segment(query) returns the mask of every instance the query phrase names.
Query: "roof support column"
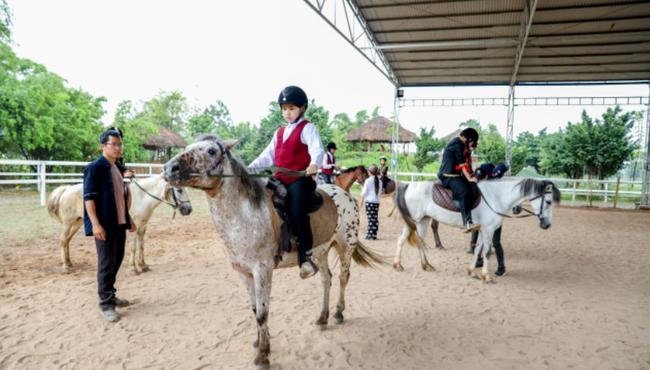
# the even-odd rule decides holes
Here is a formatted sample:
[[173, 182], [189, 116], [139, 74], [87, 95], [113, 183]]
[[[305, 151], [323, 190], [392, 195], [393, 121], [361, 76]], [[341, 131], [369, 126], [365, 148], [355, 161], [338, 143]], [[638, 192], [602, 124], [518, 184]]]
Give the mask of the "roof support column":
[[512, 154], [514, 135], [513, 131], [514, 121], [514, 110], [515, 106], [514, 102], [515, 92], [515, 86], [519, 67], [525, 48], [532, 23], [538, 0], [524, 0], [524, 9], [522, 17], [521, 29], [519, 38], [520, 42], [517, 48], [516, 56], [514, 61], [513, 70], [509, 86], [508, 110], [507, 123], [506, 146], [506, 156], [505, 161], [508, 168], [508, 176], [511, 176]]
[[508, 107], [506, 139], [505, 165], [508, 167], [508, 174], [506, 175], [511, 176], [512, 155], [513, 139], [514, 114], [515, 102], [515, 86], [509, 86]]
[[393, 180], [397, 180], [397, 169], [398, 157], [399, 149], [398, 151], [399, 137], [399, 129], [400, 125], [399, 120], [399, 114], [400, 110], [398, 92], [399, 88], [395, 86], [394, 95], [394, 114], [392, 130], [391, 134], [391, 175]]
[[648, 81], [649, 94], [649, 98], [648, 105], [646, 112], [646, 121], [645, 150], [642, 183], [641, 204], [646, 206], [650, 204], [650, 194], [648, 194], [650, 183], [649, 185], [650, 177], [650, 81]]

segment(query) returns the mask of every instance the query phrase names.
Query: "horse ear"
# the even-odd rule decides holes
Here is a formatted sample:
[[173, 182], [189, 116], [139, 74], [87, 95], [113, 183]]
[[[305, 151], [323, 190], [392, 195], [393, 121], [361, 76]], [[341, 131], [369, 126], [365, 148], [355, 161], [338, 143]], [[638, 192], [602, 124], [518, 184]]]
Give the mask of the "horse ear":
[[239, 139], [235, 139], [224, 141], [222, 144], [224, 148], [225, 151], [230, 151], [241, 139], [241, 138]]
[[546, 187], [545, 192], [547, 193], [552, 192], [553, 188], [553, 184], [548, 184]]

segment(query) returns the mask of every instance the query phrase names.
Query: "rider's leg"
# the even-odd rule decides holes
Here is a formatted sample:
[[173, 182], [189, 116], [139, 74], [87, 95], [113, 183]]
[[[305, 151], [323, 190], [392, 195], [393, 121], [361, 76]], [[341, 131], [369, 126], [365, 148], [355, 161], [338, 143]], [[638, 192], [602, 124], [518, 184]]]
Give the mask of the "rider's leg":
[[448, 188], [451, 188], [455, 196], [460, 202], [460, 208], [464, 226], [468, 227], [468, 229], [474, 226], [472, 222], [471, 211], [471, 207], [473, 202], [471, 198], [471, 193], [468, 185], [468, 181], [459, 177], [447, 178], [447, 182]]
[[[298, 240], [299, 248], [302, 250], [298, 252], [299, 260], [299, 264], [302, 268], [306, 258], [311, 258], [313, 243], [313, 237], [310, 222], [310, 218], [307, 212], [307, 201], [310, 194], [314, 191], [316, 186], [314, 181], [310, 178], [306, 177], [302, 177], [287, 186], [288, 196], [287, 214], [291, 222], [294, 233]], [[317, 269], [313, 270], [307, 275], [310, 276], [316, 273]], [[314, 265], [308, 268], [315, 267]]]

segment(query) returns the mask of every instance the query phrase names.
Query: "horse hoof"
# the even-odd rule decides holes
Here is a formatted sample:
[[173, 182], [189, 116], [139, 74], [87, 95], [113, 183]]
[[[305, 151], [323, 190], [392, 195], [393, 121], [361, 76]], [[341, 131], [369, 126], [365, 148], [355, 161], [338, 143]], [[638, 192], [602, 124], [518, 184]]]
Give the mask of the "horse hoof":
[[424, 265], [426, 266], [422, 266], [422, 269], [425, 271], [430, 271], [434, 272], [436, 271], [435, 269], [432, 265], [428, 264]]
[[342, 317], [340, 318], [335, 318], [335, 323], [338, 325], [343, 324], [344, 320], [344, 318]]
[[257, 370], [266, 370], [270, 369], [270, 364], [260, 364], [262, 365], [257, 365]]
[[473, 276], [472, 279], [479, 280], [481, 279], [477, 276]]
[[486, 280], [485, 282], [486, 284], [490, 284], [491, 285], [496, 284], [496, 282], [494, 280], [490, 279], [491, 280]]
[[132, 272], [131, 273], [134, 275], [139, 275], [140, 273], [140, 272], [134, 269], [130, 271]]
[[402, 263], [396, 263], [398, 264], [393, 264], [393, 268], [398, 272], [404, 272], [404, 269], [402, 265], [400, 264]]
[[468, 266], [467, 268], [467, 272], [468, 276], [472, 276], [473, 275], [473, 271], [472, 271], [471, 267]]
[[142, 272], [149, 272], [152, 270], [147, 266], [145, 266], [142, 268]]
[[70, 273], [70, 269], [67, 267], [63, 267], [61, 271], [64, 274]]

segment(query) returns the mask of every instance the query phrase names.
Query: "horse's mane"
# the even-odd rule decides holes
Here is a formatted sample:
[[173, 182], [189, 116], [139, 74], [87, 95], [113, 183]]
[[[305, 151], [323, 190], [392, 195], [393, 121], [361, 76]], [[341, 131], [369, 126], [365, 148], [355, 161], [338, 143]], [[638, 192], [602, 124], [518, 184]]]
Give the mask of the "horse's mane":
[[540, 180], [532, 178], [524, 178], [515, 186], [520, 188], [520, 195], [527, 197], [531, 197], [540, 196], [544, 194], [548, 185], [552, 185], [552, 200], [557, 203], [560, 203], [561, 199], [561, 192], [552, 181], [546, 180]]
[[[240, 195], [247, 197], [252, 202], [255, 207], [259, 208], [266, 194], [263, 183], [259, 178], [242, 177], [242, 175], [249, 173], [246, 166], [234, 157], [232, 155], [228, 150], [226, 156], [230, 164], [234, 176], [231, 180], [239, 182], [239, 186], [235, 187], [239, 190]], [[216, 134], [204, 134], [197, 137], [194, 141], [195, 142], [205, 141], [222, 142], [222, 138]]]
[[365, 169], [364, 165], [357, 165], [359, 166], [352, 167], [342, 171], [341, 170], [341, 174], [344, 174], [355, 171], [359, 168], [363, 169], [361, 170]]

